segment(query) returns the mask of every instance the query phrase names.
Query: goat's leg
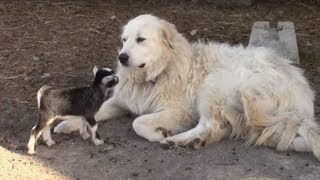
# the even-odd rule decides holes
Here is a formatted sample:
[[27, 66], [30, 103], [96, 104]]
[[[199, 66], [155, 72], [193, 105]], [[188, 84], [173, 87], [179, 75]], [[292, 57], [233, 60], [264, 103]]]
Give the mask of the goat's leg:
[[37, 141], [39, 137], [41, 134], [40, 128], [40, 124], [38, 124], [34, 126], [31, 131], [30, 137], [28, 143], [28, 153], [30, 154], [34, 154], [36, 153]]
[[96, 146], [104, 144], [104, 142], [100, 137], [100, 136], [97, 131], [98, 125], [98, 124], [93, 117], [88, 117], [90, 118], [86, 118], [87, 123], [86, 123], [88, 126], [91, 132], [92, 136], [92, 140], [93, 142]]
[[[49, 119], [45, 118], [41, 115], [40, 115], [38, 123], [32, 128], [28, 144], [28, 153], [30, 154], [34, 154], [36, 153], [37, 141], [40, 136], [44, 133], [44, 139], [46, 142], [48, 146], [50, 146], [55, 143], [54, 142], [51, 137], [50, 130], [50, 125], [53, 121], [55, 119]], [[49, 134], [48, 132], [49, 130]]]
[[50, 147], [55, 144], [55, 141], [52, 140], [51, 133], [51, 126], [49, 126], [51, 125], [47, 126], [43, 129], [42, 136], [43, 134], [43, 139], [47, 145], [48, 146]]
[[90, 133], [89, 135], [87, 128], [88, 130], [87, 125], [86, 123], [81, 123], [82, 126], [79, 131], [80, 133], [80, 134], [84, 140], [86, 140], [90, 137]]

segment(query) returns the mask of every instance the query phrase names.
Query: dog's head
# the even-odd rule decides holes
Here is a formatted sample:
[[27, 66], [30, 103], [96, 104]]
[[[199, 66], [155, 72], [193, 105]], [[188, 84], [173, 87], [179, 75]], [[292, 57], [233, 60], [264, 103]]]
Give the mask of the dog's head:
[[143, 80], [149, 81], [153, 81], [168, 65], [174, 50], [174, 36], [178, 33], [173, 25], [152, 15], [141, 15], [131, 20], [124, 26], [122, 36], [123, 46], [119, 54], [119, 65], [122, 69], [130, 71], [139, 71], [139, 74], [145, 76]]

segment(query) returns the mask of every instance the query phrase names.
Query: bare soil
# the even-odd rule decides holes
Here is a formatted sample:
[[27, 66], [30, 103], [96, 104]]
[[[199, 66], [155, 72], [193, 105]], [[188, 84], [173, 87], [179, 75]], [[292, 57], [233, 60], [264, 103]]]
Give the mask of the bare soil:
[[[197, 151], [182, 148], [163, 150], [158, 143], [151, 143], [135, 134], [131, 126], [133, 116], [100, 123], [99, 131], [107, 144], [96, 148], [90, 141], [83, 141], [77, 133], [69, 135], [54, 135], [53, 139], [58, 143], [50, 149], [43, 144], [39, 144], [37, 157], [27, 155], [25, 146], [29, 137], [30, 130], [37, 120], [36, 92], [44, 84], [61, 85], [79, 85], [89, 84], [92, 78], [91, 68], [95, 65], [114, 67], [120, 43], [121, 27], [130, 19], [140, 14], [151, 13], [166, 19], [175, 24], [180, 32], [184, 34], [191, 42], [200, 39], [205, 41], [210, 40], [246, 45], [249, 39], [252, 24], [259, 20], [271, 21], [274, 25], [277, 21], [293, 21], [295, 24], [302, 65], [309, 80], [316, 92], [320, 93], [320, 5], [318, 0], [294, 1], [260, 0], [250, 7], [216, 6], [215, 1], [203, 0], [178, 0], [174, 1], [164, 0], [153, 1], [149, 0], [112, 0], [108, 1], [90, 0], [51, 1], [47, 0], [20, 1], [16, 0], [1, 0], [0, 5], [0, 127], [0, 179], [165, 179], [230, 179], [263, 178], [286, 179], [320, 179], [320, 163], [310, 153], [279, 153], [264, 147], [245, 147], [241, 140], [225, 141]], [[315, 105], [316, 118], [320, 118], [320, 97], [316, 96]], [[195, 36], [190, 35], [191, 30], [198, 30]]]

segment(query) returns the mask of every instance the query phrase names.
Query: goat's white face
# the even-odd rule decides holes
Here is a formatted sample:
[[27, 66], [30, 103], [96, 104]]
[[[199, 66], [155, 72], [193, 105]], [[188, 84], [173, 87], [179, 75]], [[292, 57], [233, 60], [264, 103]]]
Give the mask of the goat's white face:
[[161, 36], [160, 25], [159, 20], [155, 19], [155, 17], [147, 16], [142, 17], [133, 19], [125, 26], [123, 32], [122, 36], [123, 46], [119, 54], [119, 60], [122, 65], [128, 67], [142, 68], [150, 66], [150, 62], [151, 63], [156, 60], [160, 57], [162, 52], [161, 45]]

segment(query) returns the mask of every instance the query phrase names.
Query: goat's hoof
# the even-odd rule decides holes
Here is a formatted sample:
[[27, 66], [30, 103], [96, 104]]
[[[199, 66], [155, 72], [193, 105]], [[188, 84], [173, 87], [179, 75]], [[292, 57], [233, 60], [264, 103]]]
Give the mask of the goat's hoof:
[[29, 149], [28, 152], [28, 154], [32, 155], [36, 154], [36, 151], [32, 149]]
[[96, 146], [103, 145], [104, 143], [104, 141], [99, 139], [97, 139], [93, 140], [93, 141]]
[[87, 133], [83, 133], [85, 134], [82, 134], [82, 138], [85, 140], [87, 140], [90, 136], [91, 135]]
[[55, 144], [56, 144], [55, 141], [51, 140], [47, 141], [46, 142], [47, 146], [50, 147]]

